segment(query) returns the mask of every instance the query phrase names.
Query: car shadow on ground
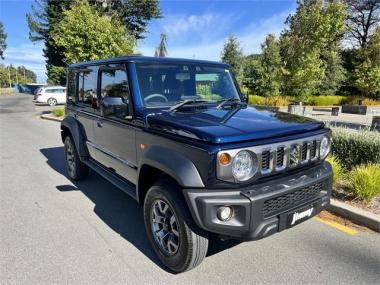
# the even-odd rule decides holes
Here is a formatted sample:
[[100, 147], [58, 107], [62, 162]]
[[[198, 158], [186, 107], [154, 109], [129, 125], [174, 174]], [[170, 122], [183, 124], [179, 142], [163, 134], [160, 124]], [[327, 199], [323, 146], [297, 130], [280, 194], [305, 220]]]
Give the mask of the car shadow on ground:
[[[144, 224], [142, 207], [139, 206], [135, 200], [96, 173], [91, 171], [89, 177], [83, 181], [73, 181], [74, 186], [69, 184], [55, 186], [61, 192], [80, 191], [90, 199], [95, 205], [94, 212], [111, 228], [132, 244], [158, 266], [166, 270], [156, 256], [149, 244], [146, 234]], [[54, 147], [41, 149], [40, 152], [46, 157], [48, 165], [57, 172], [67, 177], [64, 161], [64, 154], [63, 147]], [[233, 240], [221, 241], [215, 236], [210, 236], [210, 243], [207, 256], [213, 255], [230, 248], [239, 244], [239, 242]]]

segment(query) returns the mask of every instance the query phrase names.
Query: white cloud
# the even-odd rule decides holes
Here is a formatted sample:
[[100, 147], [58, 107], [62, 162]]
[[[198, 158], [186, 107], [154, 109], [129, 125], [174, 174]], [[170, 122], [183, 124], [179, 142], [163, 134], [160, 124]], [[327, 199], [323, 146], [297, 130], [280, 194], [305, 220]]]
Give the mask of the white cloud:
[[[258, 21], [253, 21], [244, 28], [239, 27], [239, 31], [231, 31], [230, 28], [238, 26], [239, 18], [234, 15], [223, 15], [223, 17], [215, 14], [208, 14], [196, 16], [184, 16], [175, 23], [170, 19], [169, 24], [165, 23], [163, 27], [171, 27], [166, 30], [168, 37], [168, 56], [173, 57], [192, 58], [212, 60], [220, 61], [220, 54], [222, 50], [224, 42], [231, 33], [237, 37], [241, 44], [245, 54], [259, 53], [261, 49], [260, 44], [264, 42], [265, 37], [270, 33], [274, 34], [278, 36], [284, 27], [284, 23], [288, 15], [294, 12], [294, 10], [289, 10]], [[137, 50], [144, 55], [154, 55], [155, 46], [143, 43]], [[175, 41], [175, 37], [181, 37], [187, 41]]]
[[199, 15], [170, 15], [165, 19], [165, 23], [162, 28], [164, 32], [171, 36], [170, 38], [176, 39], [184, 34], [192, 34], [196, 37], [199, 35], [208, 34], [211, 36], [212, 33], [216, 34], [215, 33], [216, 28], [220, 28], [223, 27], [226, 20], [230, 16], [213, 13], [207, 13]]
[[45, 59], [43, 56], [43, 45], [24, 44], [17, 46], [9, 46], [5, 51], [4, 58], [6, 59], [2, 62], [7, 65], [11, 64], [15, 66], [20, 66], [22, 65], [36, 73], [38, 82], [46, 82], [46, 76]]

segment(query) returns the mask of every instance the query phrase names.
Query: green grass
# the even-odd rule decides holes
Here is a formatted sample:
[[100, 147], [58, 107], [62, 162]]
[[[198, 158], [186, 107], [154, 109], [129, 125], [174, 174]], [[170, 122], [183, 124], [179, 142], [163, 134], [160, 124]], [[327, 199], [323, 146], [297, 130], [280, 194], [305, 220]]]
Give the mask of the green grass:
[[61, 117], [64, 116], [65, 113], [64, 108], [56, 108], [52, 110], [52, 112], [53, 116], [57, 117]]
[[335, 156], [331, 155], [327, 158], [327, 161], [331, 164], [333, 171], [333, 184], [342, 179], [344, 175], [344, 169], [339, 160]]
[[380, 194], [380, 164], [370, 164], [366, 165], [362, 165], [356, 167], [351, 171], [349, 176], [350, 186], [354, 194], [361, 199], [367, 202], [376, 196]]

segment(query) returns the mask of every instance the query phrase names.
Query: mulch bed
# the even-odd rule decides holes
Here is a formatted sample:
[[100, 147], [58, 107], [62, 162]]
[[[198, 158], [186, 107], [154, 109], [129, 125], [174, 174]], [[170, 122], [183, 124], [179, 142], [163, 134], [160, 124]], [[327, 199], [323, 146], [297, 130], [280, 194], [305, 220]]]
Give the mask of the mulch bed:
[[332, 221], [351, 228], [355, 229], [359, 231], [371, 231], [371, 230], [363, 226], [357, 224], [348, 219], [335, 215], [330, 212], [326, 211], [323, 211], [316, 216], [324, 220]]
[[334, 186], [332, 193], [332, 197], [338, 200], [351, 205], [352, 206], [357, 207], [375, 214], [380, 215], [380, 195], [377, 196], [373, 198], [370, 202], [366, 202], [361, 200], [356, 197], [349, 191], [348, 187], [342, 184], [338, 183]]

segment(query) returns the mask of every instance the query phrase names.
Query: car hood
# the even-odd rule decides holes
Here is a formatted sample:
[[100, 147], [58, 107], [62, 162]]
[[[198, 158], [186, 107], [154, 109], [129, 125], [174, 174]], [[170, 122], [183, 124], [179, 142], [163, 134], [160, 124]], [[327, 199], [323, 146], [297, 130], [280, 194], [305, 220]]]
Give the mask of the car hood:
[[218, 109], [213, 107], [193, 109], [189, 111], [184, 110], [173, 112], [165, 110], [155, 113], [149, 113], [145, 115], [147, 126], [152, 129], [178, 135], [189, 138], [215, 143], [225, 143], [278, 137], [301, 133], [315, 130], [323, 128], [324, 124], [309, 118], [294, 115], [273, 110], [269, 111], [265, 108], [246, 106], [248, 107], [237, 107], [229, 109]]

